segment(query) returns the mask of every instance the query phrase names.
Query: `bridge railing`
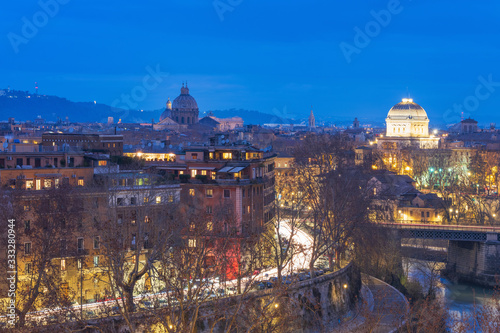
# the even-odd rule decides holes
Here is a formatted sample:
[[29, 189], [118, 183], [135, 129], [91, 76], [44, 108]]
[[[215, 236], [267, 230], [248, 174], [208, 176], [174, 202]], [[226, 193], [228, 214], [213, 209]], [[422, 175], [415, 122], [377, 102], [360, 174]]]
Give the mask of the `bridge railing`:
[[500, 226], [474, 226], [456, 225], [434, 224], [411, 223], [399, 221], [374, 221], [374, 223], [386, 227], [400, 229], [407, 229], [414, 230], [418, 229], [425, 230], [444, 230], [457, 231], [470, 232], [493, 233], [500, 233]]

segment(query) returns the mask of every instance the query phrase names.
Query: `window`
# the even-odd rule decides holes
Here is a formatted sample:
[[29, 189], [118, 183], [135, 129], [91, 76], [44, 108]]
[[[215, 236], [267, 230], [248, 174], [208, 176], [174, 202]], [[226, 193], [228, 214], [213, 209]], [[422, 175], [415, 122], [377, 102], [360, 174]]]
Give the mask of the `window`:
[[211, 179], [214, 180], [216, 179], [216, 174], [217, 173], [213, 172], [211, 174]]
[[131, 197], [130, 200], [130, 205], [136, 205], [137, 201], [136, 197]]
[[52, 186], [52, 182], [51, 179], [44, 179], [44, 188], [50, 188]]
[[65, 259], [61, 259], [61, 263], [60, 261], [61, 266], [61, 268], [60, 266], [61, 271], [65, 271], [66, 269], [66, 261]]
[[103, 160], [99, 160], [101, 161], [98, 161], [98, 165], [101, 166], [106, 166], [107, 165], [107, 161]]
[[95, 256], [94, 255], [93, 260], [94, 267], [98, 267], [99, 265], [99, 256]]
[[84, 179], [83, 177], [79, 177], [77, 185], [80, 186], [84, 186]]
[[31, 274], [32, 272], [32, 263], [25, 263], [25, 274]]
[[421, 215], [422, 218], [425, 217], [424, 212], [422, 210]]
[[207, 206], [206, 209], [207, 214], [211, 214], [212, 212], [212, 206]]
[[155, 198], [156, 202], [156, 204], [160, 204], [161, 202], [161, 196], [156, 196], [156, 200]]
[[429, 218], [430, 216], [430, 212], [427, 212], [426, 216]]
[[100, 238], [101, 237], [98, 236], [94, 237], [93, 246], [94, 249], [99, 249], [100, 247]]
[[192, 157], [193, 160], [196, 160], [198, 158], [198, 154], [196, 153], [192, 153], [191, 157]]
[[230, 198], [230, 190], [228, 189], [224, 189], [224, 198]]
[[195, 229], [195, 224], [194, 223], [190, 223], [189, 231], [190, 230], [192, 233]]
[[31, 253], [31, 242], [28, 242], [24, 244], [25, 255], [30, 255]]
[[123, 222], [123, 214], [118, 214], [117, 217], [117, 223], [120, 224]]
[[80, 257], [77, 261], [77, 267], [78, 269], [82, 269], [82, 260]]
[[151, 221], [151, 219], [147, 216], [145, 216], [144, 221], [146, 223], [150, 223]]
[[24, 205], [24, 211], [29, 211], [30, 210], [30, 206], [28, 205]]
[[136, 243], [136, 235], [134, 234], [132, 234], [131, 239], [131, 248], [134, 249], [135, 249]]
[[209, 154], [209, 159], [213, 159], [214, 158], [214, 154], [215, 153], [211, 152]]
[[197, 170], [191, 170], [191, 177], [194, 178], [195, 178], [197, 174]]
[[136, 223], [137, 215], [135, 211], [134, 211], [132, 212], [131, 213], [131, 223], [134, 224]]
[[195, 194], [195, 189], [189, 189], [189, 194], [190, 196], [194, 196]]
[[168, 202], [171, 203], [174, 201], [174, 196], [173, 195], [169, 195], [168, 198]]
[[60, 252], [63, 253], [67, 250], [67, 244], [66, 239], [61, 239], [60, 242]]
[[201, 175], [207, 175], [207, 171], [205, 170], [201, 170]]
[[242, 189], [242, 196], [244, 199], [245, 195], [245, 189]]
[[77, 241], [77, 248], [78, 252], [82, 252], [84, 249], [84, 238], [78, 238]]
[[249, 204], [247, 207], [247, 212], [249, 215], [251, 211], [251, 207]]
[[31, 222], [30, 220], [26, 220], [25, 219], [24, 224], [25, 233], [30, 231], [31, 227]]
[[207, 221], [207, 231], [213, 231], [213, 222], [209, 221], [208, 223]]
[[26, 189], [30, 190], [31, 189], [34, 187], [34, 183], [32, 179], [28, 179], [30, 180], [26, 180]]
[[148, 197], [144, 197], [143, 199], [144, 203], [148, 203], [149, 202], [149, 198]]
[[213, 196], [213, 189], [206, 189], [206, 197], [208, 198], [212, 198]]
[[188, 245], [191, 249], [192, 248], [196, 247], [196, 240], [194, 239], [189, 239], [188, 241]]
[[117, 205], [119, 206], [123, 206], [124, 204], [124, 198], [117, 198]]
[[232, 153], [223, 153], [222, 156], [223, 154], [223, 159], [232, 159]]

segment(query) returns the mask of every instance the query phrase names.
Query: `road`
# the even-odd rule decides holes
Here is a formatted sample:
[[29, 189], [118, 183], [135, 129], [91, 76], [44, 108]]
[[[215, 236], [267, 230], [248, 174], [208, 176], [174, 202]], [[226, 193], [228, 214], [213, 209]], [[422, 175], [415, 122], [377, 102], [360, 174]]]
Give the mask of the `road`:
[[[279, 230], [285, 237], [290, 237], [293, 229], [294, 235], [291, 241], [299, 246], [303, 251], [296, 252], [291, 261], [283, 268], [283, 273], [286, 274], [303, 269], [308, 269], [311, 258], [312, 252], [311, 248], [313, 243], [312, 237], [305, 232], [297, 228], [292, 228], [287, 221], [282, 221]], [[84, 312], [92, 311], [98, 314], [101, 308], [110, 308], [117, 305], [115, 300], [85, 304], [81, 306], [77, 305], [72, 306], [74, 312], [79, 313], [81, 308]], [[262, 280], [266, 280], [277, 275], [277, 268], [271, 268], [260, 272], [259, 274], [241, 279], [242, 287], [254, 281]], [[68, 312], [68, 309], [50, 309], [29, 313], [27, 319], [31, 321], [40, 321], [60, 311]], [[137, 302], [147, 300], [154, 300], [164, 298], [168, 295], [164, 293], [154, 293], [135, 296], [133, 301]], [[211, 283], [213, 291], [219, 288], [236, 287], [238, 283], [237, 279], [220, 283], [216, 281]]]

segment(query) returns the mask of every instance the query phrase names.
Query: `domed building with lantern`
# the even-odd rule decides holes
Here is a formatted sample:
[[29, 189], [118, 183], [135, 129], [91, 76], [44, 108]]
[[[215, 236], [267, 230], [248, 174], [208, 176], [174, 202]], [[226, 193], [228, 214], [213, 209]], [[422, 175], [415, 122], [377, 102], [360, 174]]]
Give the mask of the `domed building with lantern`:
[[172, 103], [168, 98], [165, 111], [161, 114], [159, 123], [155, 124], [154, 127], [157, 130], [168, 128], [173, 129], [177, 129], [198, 123], [199, 109], [196, 101], [189, 93], [188, 85], [183, 83], [181, 88], [181, 92], [179, 96], [175, 98]]
[[439, 145], [439, 138], [429, 134], [429, 119], [425, 110], [419, 105], [409, 98], [403, 98], [401, 102], [393, 106], [389, 111], [386, 120], [386, 134], [377, 139], [377, 147], [383, 149], [398, 149], [410, 147], [424, 149], [437, 149]]

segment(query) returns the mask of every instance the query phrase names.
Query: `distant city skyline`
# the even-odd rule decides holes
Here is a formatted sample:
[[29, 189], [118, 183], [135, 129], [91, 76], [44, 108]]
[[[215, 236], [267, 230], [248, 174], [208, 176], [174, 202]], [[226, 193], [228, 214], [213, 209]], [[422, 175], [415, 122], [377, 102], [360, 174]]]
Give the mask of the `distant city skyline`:
[[192, 4], [179, 1], [160, 2], [153, 4], [124, 4], [115, 0], [106, 2], [42, 1], [29, 0], [22, 3], [5, 3], [0, 26], [0, 51], [2, 55], [0, 87], [33, 92], [37, 81], [40, 94], [54, 95], [81, 102], [95, 101], [109, 105], [122, 103], [123, 95], [135, 95], [131, 102], [139, 109], [152, 110], [164, 108], [168, 97], [172, 100], [179, 94], [182, 82], [187, 81], [201, 112], [234, 108], [260, 111], [285, 117], [307, 119], [312, 104], [317, 122], [354, 120], [383, 122], [390, 108], [408, 95], [426, 110], [433, 125], [448, 125], [460, 120], [461, 110], [484, 126], [492, 122], [500, 123], [500, 70], [496, 62], [500, 55], [499, 30], [500, 3], [492, 1], [459, 4], [448, 0], [437, 3], [425, 1], [403, 1], [340, 3], [311, 2], [305, 3], [279, 1], [262, 4], [244, 1], [220, 1]]

